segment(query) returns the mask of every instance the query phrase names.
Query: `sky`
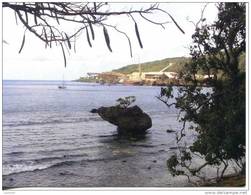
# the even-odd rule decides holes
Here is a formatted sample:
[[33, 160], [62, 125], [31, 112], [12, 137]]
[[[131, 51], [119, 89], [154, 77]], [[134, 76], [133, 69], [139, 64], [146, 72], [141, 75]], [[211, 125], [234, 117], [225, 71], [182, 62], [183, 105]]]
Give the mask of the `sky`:
[[[114, 17], [107, 20], [106, 24], [116, 24], [118, 28], [126, 32], [131, 39], [133, 54], [131, 59], [127, 39], [117, 32], [108, 29], [111, 45], [113, 52], [109, 52], [105, 43], [103, 36], [102, 28], [94, 27], [96, 37], [92, 48], [89, 47], [85, 36], [79, 39], [76, 44], [77, 52], [67, 53], [67, 66], [65, 69], [61, 48], [56, 46], [46, 49], [43, 43], [31, 33], [26, 33], [26, 39], [24, 47], [21, 53], [18, 53], [22, 41], [25, 28], [20, 21], [16, 24], [13, 11], [6, 8], [3, 9], [3, 80], [61, 80], [63, 76], [65, 80], [73, 80], [86, 75], [87, 72], [101, 72], [110, 71], [134, 63], [139, 63], [173, 57], [189, 56], [189, 45], [192, 41], [191, 36], [194, 31], [194, 26], [189, 20], [197, 22], [201, 16], [201, 11], [206, 3], [161, 3], [160, 7], [172, 15], [185, 32], [183, 35], [167, 15], [157, 13], [150, 16], [154, 21], [170, 21], [170, 23], [166, 24], [164, 29], [139, 18], [135, 16], [143, 44], [143, 49], [140, 48], [134, 31], [134, 23], [127, 17]], [[109, 5], [111, 10], [123, 10], [133, 8], [138, 8], [150, 4], [134, 3], [113, 3]], [[204, 16], [210, 24], [217, 18], [217, 10], [214, 3], [209, 3], [205, 9]], [[63, 26], [64, 30], [74, 28], [74, 26]]]

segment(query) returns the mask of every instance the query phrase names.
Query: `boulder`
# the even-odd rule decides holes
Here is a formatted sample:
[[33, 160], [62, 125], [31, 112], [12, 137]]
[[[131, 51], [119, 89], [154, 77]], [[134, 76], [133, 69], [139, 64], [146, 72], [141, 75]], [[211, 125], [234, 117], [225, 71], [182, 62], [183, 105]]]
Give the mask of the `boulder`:
[[95, 110], [100, 116], [103, 120], [107, 121], [112, 124], [117, 126], [119, 134], [126, 135], [143, 135], [146, 133], [147, 129], [151, 128], [152, 124], [151, 118], [145, 113], [136, 105], [136, 106], [131, 107], [123, 108], [119, 106], [103, 107], [101, 107]]
[[97, 109], [93, 109], [89, 112], [93, 113], [97, 113]]

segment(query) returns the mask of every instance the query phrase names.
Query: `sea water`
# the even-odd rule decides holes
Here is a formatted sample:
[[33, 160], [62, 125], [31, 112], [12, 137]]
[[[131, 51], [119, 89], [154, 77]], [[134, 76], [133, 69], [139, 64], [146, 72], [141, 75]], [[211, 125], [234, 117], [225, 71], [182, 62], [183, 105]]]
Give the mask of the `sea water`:
[[[176, 186], [185, 185], [184, 180], [175, 178], [168, 172], [166, 161], [173, 152], [172, 150], [176, 145], [175, 133], [166, 133], [167, 128], [177, 131], [183, 126], [177, 121], [178, 110], [173, 107], [168, 107], [156, 98], [160, 92], [160, 87], [154, 86], [143, 86], [101, 85], [92, 83], [66, 82], [67, 89], [59, 89], [60, 81], [3, 81], [3, 164], [4, 186], [9, 187], [60, 187], [65, 186], [69, 187], [108, 186], [114, 187], [125, 186]], [[117, 132], [115, 126], [103, 120], [96, 114], [90, 113], [91, 109], [103, 106], [111, 106], [117, 104], [116, 99], [127, 96], [136, 96], [135, 104], [142, 108], [152, 119], [152, 126], [143, 140], [128, 140], [120, 139], [116, 136]], [[188, 134], [186, 139], [189, 143], [197, 138], [194, 134]]]

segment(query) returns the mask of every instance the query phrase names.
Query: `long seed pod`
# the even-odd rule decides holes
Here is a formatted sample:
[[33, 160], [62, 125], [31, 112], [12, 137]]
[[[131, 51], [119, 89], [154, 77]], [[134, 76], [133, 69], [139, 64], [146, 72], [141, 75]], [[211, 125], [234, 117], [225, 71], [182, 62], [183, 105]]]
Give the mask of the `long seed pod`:
[[67, 41], [69, 49], [71, 49], [71, 45], [70, 40], [67, 34], [65, 32], [65, 34]]
[[135, 30], [138, 41], [141, 48], [143, 48], [142, 42], [141, 41], [139, 32], [138, 27], [136, 21], [135, 23]]
[[67, 64], [66, 59], [65, 53], [62, 43], [60, 43], [63, 55], [64, 61], [64, 66], [66, 69], [66, 62]]
[[57, 45], [56, 37], [52, 29], [50, 29], [51, 38], [51, 42], [54, 41], [57, 47]]
[[50, 8], [50, 3], [46, 3], [48, 4], [48, 8], [50, 11], [52, 17], [53, 17], [53, 13], [51, 7]]
[[52, 41], [53, 39], [56, 43], [56, 38], [54, 33], [52, 29], [50, 29], [51, 39]]
[[97, 2], [94, 2], [94, 10], [95, 14], [97, 10], [96, 3]]
[[37, 26], [37, 11], [35, 11], [34, 14], [34, 21]]
[[57, 10], [55, 6], [54, 5], [55, 12], [54, 12], [56, 19], [57, 23], [60, 25], [58, 16], [57, 15], [56, 10]]
[[74, 51], [76, 54], [76, 36], [74, 36]]
[[88, 43], [91, 48], [92, 46], [90, 39], [89, 34], [87, 27], [86, 28], [86, 34]]
[[19, 52], [20, 54], [24, 46], [25, 40], [25, 35], [24, 33], [22, 42]]
[[35, 7], [34, 16], [34, 21], [37, 26], [37, 15], [39, 15], [39, 9], [38, 11], [39, 7], [38, 9], [38, 3], [35, 3]]
[[17, 14], [15, 10], [14, 12], [16, 24], [17, 25], [18, 25]]
[[92, 36], [92, 40], [96, 39], [95, 38], [95, 36], [94, 32], [93, 27], [90, 21], [88, 21], [88, 25], [89, 24]]
[[168, 13], [167, 13], [174, 23], [183, 34], [185, 34], [185, 33], [182, 29], [177, 23], [172, 16]]
[[48, 39], [45, 27], [43, 27], [44, 37], [45, 35], [46, 46], [45, 44], [46, 48], [48, 44]]
[[[28, 14], [26, 8], [25, 10], [24, 13], [25, 11], [26, 22], [28, 25], [29, 20], [28, 22]], [[25, 3], [23, 3], [24, 9], [26, 7]]]
[[43, 16], [45, 14], [44, 10], [44, 6], [42, 2], [40, 3], [41, 7], [41, 9]]
[[110, 40], [109, 35], [106, 28], [105, 27], [104, 25], [103, 30], [106, 43], [107, 46], [110, 52], [112, 52], [112, 50], [110, 46]]

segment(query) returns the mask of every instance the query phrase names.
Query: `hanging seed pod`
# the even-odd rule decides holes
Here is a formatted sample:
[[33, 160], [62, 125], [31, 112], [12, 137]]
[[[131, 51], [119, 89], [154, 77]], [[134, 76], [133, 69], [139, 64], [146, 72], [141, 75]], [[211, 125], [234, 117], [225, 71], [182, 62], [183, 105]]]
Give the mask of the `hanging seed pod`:
[[25, 42], [25, 35], [24, 33], [22, 42], [19, 52], [20, 54], [22, 50]]
[[[26, 8], [24, 12], [25, 12], [26, 23], [30, 22], [28, 20], [28, 14], [26, 10]], [[26, 6], [24, 2], [23, 4], [24, 8]]]
[[[60, 25], [58, 16], [56, 12], [57, 11], [54, 12], [56, 19], [57, 23]], [[55, 6], [54, 5], [54, 9], [57, 10]]]
[[54, 41], [55, 41], [56, 47], [57, 45], [56, 37], [52, 29], [50, 29], [51, 37], [51, 42]]
[[71, 45], [70, 40], [67, 34], [65, 33], [66, 38], [68, 45], [69, 49], [71, 49]]
[[138, 41], [141, 48], [143, 48], [142, 41], [141, 43], [140, 35], [138, 29], [137, 23], [135, 21], [135, 30]]
[[48, 44], [48, 38], [45, 27], [43, 27], [43, 32], [45, 37], [46, 45], [45, 44], [46, 48]]
[[87, 27], [86, 28], [86, 34], [88, 43], [91, 48], [92, 46], [90, 39], [89, 34]]
[[51, 7], [50, 8], [50, 3], [47, 3], [48, 7], [48, 8], [50, 11], [52, 17], [53, 17], [53, 13]]
[[183, 34], [185, 34], [185, 33], [182, 29], [177, 23], [172, 16], [168, 13], [169, 17], [171, 18], [174, 23]]
[[94, 33], [93, 27], [90, 21], [88, 21], [89, 26], [91, 31], [92, 36], [92, 40], [96, 39], [95, 38], [95, 34]]
[[95, 14], [97, 10], [96, 3], [97, 2], [94, 2], [94, 10]]
[[103, 30], [106, 43], [107, 46], [110, 52], [112, 52], [112, 50], [110, 46], [110, 40], [109, 35], [106, 28], [105, 27], [104, 25]]
[[35, 11], [34, 14], [34, 22], [37, 26], [38, 23], [37, 22], [37, 11]]
[[66, 69], [66, 62], [67, 64], [66, 59], [65, 53], [62, 43], [60, 43], [63, 55], [64, 61], [64, 66]]
[[48, 43], [48, 39], [45, 27], [43, 27], [44, 39], [45, 37], [46, 45]]
[[76, 36], [74, 36], [74, 51], [76, 54]]
[[[51, 36], [51, 40], [57, 41], [56, 40], [56, 38], [54, 33], [52, 29], [50, 29]], [[52, 38], [53, 38], [53, 39], [52, 40]]]
[[40, 3], [42, 14], [44, 15], [45, 14], [44, 10], [44, 6], [42, 2]]
[[15, 10], [14, 12], [16, 24], [17, 25], [18, 25], [17, 14]]

